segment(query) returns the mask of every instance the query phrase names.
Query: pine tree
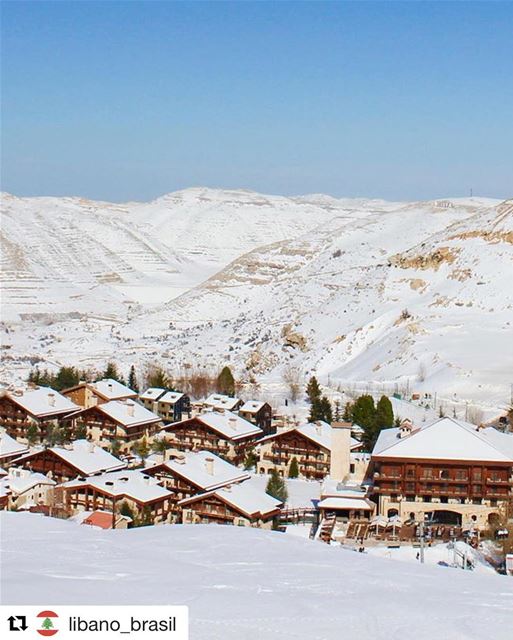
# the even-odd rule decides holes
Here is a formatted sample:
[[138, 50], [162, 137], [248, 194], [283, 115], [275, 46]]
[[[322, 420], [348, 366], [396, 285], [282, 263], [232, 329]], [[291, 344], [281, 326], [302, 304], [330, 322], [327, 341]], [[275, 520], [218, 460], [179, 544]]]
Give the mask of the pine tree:
[[276, 469], [272, 469], [270, 478], [267, 484], [266, 491], [267, 494], [284, 503], [285, 503], [288, 497], [288, 494], [285, 482]]
[[347, 422], [351, 422], [353, 417], [352, 414], [352, 409], [353, 405], [352, 403], [348, 401], [345, 405], [343, 416], [343, 420]]
[[255, 467], [258, 461], [258, 457], [254, 451], [253, 449], [249, 449], [246, 454], [244, 462], [244, 469], [247, 470], [251, 469]]
[[128, 379], [128, 387], [134, 391], [139, 393], [139, 388], [136, 374], [135, 367], [136, 366], [132, 365], [131, 366]]
[[148, 445], [147, 440], [144, 435], [142, 439], [134, 443], [132, 450], [135, 453], [140, 457], [143, 465], [144, 465], [145, 461], [148, 457], [150, 453], [150, 448]]
[[317, 400], [321, 400], [321, 390], [317, 380], [315, 376], [312, 376], [309, 381], [306, 389], [306, 393], [309, 400], [310, 404], [312, 404]]
[[55, 390], [60, 391], [74, 386], [79, 383], [81, 374], [79, 370], [78, 370], [73, 367], [68, 367], [64, 366], [60, 368], [55, 377], [52, 385]]
[[387, 396], [383, 395], [378, 402], [376, 406], [376, 426], [380, 429], [393, 427], [394, 423], [394, 416], [392, 404], [390, 400]]
[[111, 441], [110, 446], [110, 452], [113, 456], [118, 457], [119, 457], [120, 453], [121, 453], [122, 445], [121, 441], [117, 439], [115, 439]]
[[235, 396], [235, 381], [229, 366], [224, 366], [217, 378], [217, 392], [230, 396]]
[[299, 475], [299, 470], [298, 463], [296, 457], [293, 457], [290, 464], [288, 473], [288, 477], [291, 478], [297, 478]]
[[377, 437], [376, 420], [376, 410], [373, 398], [369, 395], [361, 395], [355, 402], [352, 408], [352, 422], [363, 428], [364, 432], [362, 440], [367, 451], [371, 451], [375, 443]]
[[36, 444], [39, 439], [39, 431], [38, 427], [34, 424], [31, 424], [28, 428], [26, 434], [27, 440], [29, 445], [31, 446], [35, 444]]
[[163, 368], [159, 366], [153, 365], [149, 367], [146, 376], [146, 383], [147, 387], [154, 388], [159, 388], [168, 389], [172, 390], [171, 380]]
[[125, 499], [121, 505], [119, 513], [124, 516], [130, 518], [134, 521], [134, 513], [132, 509]]
[[87, 435], [87, 426], [84, 422], [80, 421], [77, 425], [75, 429], [74, 438], [78, 440], [81, 440], [86, 439]]
[[332, 421], [332, 410], [330, 402], [326, 396], [322, 396], [321, 398], [315, 399], [311, 406], [309, 417], [309, 422], [324, 421], [330, 424]]
[[107, 366], [102, 376], [103, 379], [112, 379], [121, 383], [124, 384], [124, 380], [122, 376], [119, 372], [117, 366], [114, 362], [110, 361]]

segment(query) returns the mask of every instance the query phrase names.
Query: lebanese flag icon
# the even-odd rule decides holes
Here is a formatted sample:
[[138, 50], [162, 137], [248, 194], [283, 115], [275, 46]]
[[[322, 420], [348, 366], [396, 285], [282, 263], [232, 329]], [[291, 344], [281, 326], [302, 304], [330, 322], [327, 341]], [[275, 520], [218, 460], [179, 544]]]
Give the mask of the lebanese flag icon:
[[54, 612], [49, 610], [44, 610], [37, 615], [41, 622], [41, 628], [37, 629], [38, 633], [43, 636], [51, 636], [55, 635], [58, 631], [57, 624], [58, 615]]

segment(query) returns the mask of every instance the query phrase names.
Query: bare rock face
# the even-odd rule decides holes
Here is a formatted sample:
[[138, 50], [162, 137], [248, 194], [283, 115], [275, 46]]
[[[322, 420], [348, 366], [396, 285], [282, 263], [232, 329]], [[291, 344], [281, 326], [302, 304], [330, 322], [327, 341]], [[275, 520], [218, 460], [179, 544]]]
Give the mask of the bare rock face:
[[292, 325], [288, 324], [283, 327], [282, 332], [283, 346], [301, 350], [301, 351], [306, 352], [308, 349], [307, 341], [305, 337], [298, 332], [294, 331]]
[[456, 259], [458, 250], [447, 247], [441, 247], [426, 255], [408, 256], [397, 255], [392, 257], [391, 260], [392, 264], [404, 269], [417, 269], [421, 270], [434, 269], [435, 271], [444, 263], [452, 264]]

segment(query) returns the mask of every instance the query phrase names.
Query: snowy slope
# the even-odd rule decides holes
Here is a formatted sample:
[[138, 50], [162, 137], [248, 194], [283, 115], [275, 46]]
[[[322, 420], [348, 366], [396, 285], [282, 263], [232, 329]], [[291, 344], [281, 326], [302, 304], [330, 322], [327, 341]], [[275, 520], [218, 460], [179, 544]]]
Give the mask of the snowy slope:
[[[458, 198], [439, 201], [399, 203], [360, 199], [338, 199], [320, 195], [286, 198], [241, 191], [220, 191], [198, 188], [170, 194], [149, 203], [107, 204], [71, 199], [6, 199], [4, 317], [9, 320], [8, 359], [0, 377], [6, 381], [26, 375], [27, 363], [39, 358], [47, 362], [94, 365], [114, 356], [125, 367], [132, 363], [140, 366], [156, 357], [173, 371], [192, 364], [216, 370], [220, 362], [231, 362], [241, 378], [255, 377], [267, 384], [279, 383], [284, 367], [292, 365], [332, 383], [357, 386], [371, 381], [388, 389], [398, 386], [499, 406], [509, 401], [513, 351], [505, 347], [513, 341], [513, 203], [483, 198]], [[18, 314], [45, 311], [45, 317], [25, 317], [22, 323], [14, 322]], [[79, 311], [73, 318], [55, 315]]]
[[451, 640], [509, 639], [513, 622], [513, 580], [503, 576], [480, 575], [453, 569], [390, 561], [272, 532], [234, 527], [198, 526], [163, 526], [124, 531], [103, 531], [38, 515], [1, 512], [0, 516], [2, 556], [2, 604], [97, 604], [185, 604], [190, 606], [191, 639], [298, 640], [306, 637], [327, 640], [337, 640], [342, 637], [364, 640], [382, 640], [414, 634], [417, 640], [427, 640], [436, 637]]

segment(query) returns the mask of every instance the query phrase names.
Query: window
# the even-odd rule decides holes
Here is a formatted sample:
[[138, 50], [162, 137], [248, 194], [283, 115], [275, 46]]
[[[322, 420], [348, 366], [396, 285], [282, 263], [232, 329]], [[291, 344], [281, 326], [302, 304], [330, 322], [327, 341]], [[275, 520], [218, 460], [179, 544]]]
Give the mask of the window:
[[354, 464], [350, 464], [350, 473], [353, 474], [355, 473], [355, 466]]
[[474, 469], [473, 472], [473, 477], [474, 481], [480, 481], [481, 479], [481, 469]]
[[442, 479], [449, 479], [449, 471], [446, 469], [442, 469], [439, 473], [439, 477]]

